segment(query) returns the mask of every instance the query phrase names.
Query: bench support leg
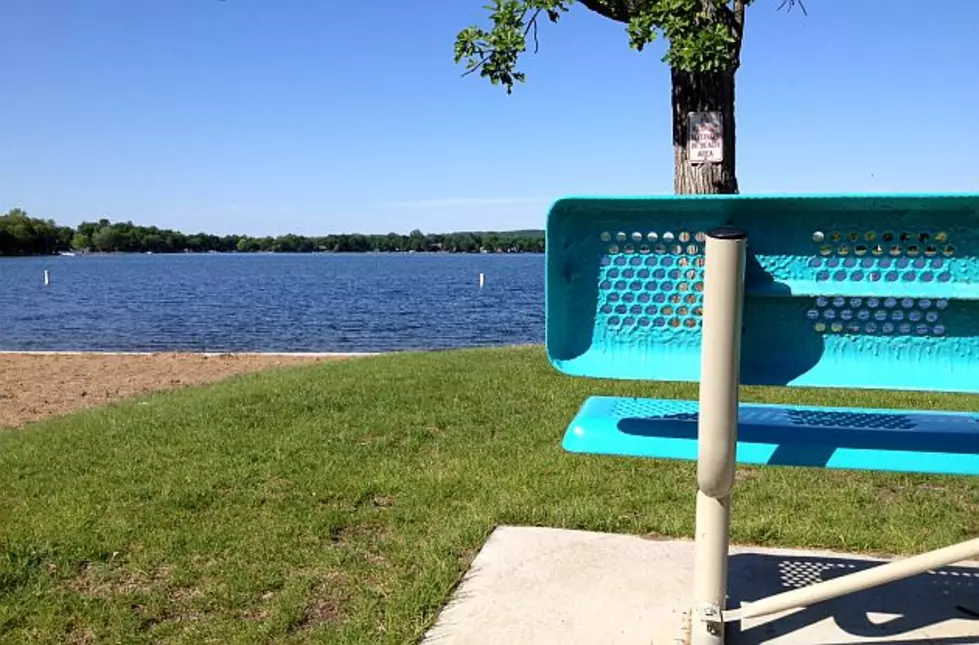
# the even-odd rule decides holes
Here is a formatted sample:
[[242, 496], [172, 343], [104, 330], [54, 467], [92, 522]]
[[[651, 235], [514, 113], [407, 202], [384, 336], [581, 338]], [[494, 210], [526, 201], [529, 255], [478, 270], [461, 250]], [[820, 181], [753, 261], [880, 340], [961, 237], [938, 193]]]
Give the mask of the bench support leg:
[[706, 244], [698, 436], [698, 450], [694, 582], [694, 603], [691, 628], [691, 645], [721, 645], [725, 642], [723, 612], [726, 608], [730, 512], [730, 495], [735, 479], [741, 336], [746, 242], [746, 233], [730, 227], [721, 227], [708, 233]]

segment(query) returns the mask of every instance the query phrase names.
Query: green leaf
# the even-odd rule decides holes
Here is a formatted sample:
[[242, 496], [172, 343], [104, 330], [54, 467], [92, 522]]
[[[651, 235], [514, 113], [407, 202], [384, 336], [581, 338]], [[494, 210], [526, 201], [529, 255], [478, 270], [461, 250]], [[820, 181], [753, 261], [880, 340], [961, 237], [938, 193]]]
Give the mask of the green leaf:
[[642, 51], [645, 45], [654, 41], [657, 34], [656, 27], [652, 14], [644, 13], [632, 18], [628, 24], [627, 31], [629, 38], [629, 46], [638, 51]]
[[[628, 5], [633, 10], [626, 27], [629, 46], [638, 51], [658, 38], [663, 38], [670, 44], [663, 60], [674, 68], [685, 71], [722, 71], [736, 64], [740, 42], [731, 21], [730, 2], [722, 0], [629, 0]], [[514, 84], [525, 82], [525, 74], [517, 69], [520, 57], [528, 49], [528, 38], [532, 39], [536, 51], [538, 20], [545, 17], [552, 23], [557, 22], [575, 0], [492, 0], [486, 7], [490, 23], [489, 30], [472, 25], [458, 33], [454, 49], [455, 64], [465, 62], [466, 74], [477, 72], [494, 85], [503, 85], [510, 94]], [[599, 12], [624, 0], [607, 0], [604, 5], [594, 8]]]
[[525, 74], [516, 68], [521, 55], [526, 51], [528, 36], [533, 37], [536, 45], [536, 33], [539, 18], [545, 15], [550, 22], [556, 22], [574, 0], [495, 0], [486, 6], [492, 26], [488, 31], [475, 26], [464, 29], [457, 35], [454, 50], [454, 61], [458, 64], [465, 60], [466, 74], [477, 71], [493, 85], [503, 85], [510, 94], [514, 84], [525, 82]]

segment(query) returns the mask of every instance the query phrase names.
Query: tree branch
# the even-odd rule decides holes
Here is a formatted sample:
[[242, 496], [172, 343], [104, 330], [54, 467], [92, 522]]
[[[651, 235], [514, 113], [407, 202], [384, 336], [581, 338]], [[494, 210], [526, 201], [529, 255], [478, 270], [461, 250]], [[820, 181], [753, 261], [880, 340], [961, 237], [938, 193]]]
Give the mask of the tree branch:
[[[523, 35], [525, 38], [532, 32], [534, 43], [534, 54], [538, 53], [539, 49], [538, 35], [537, 32], [538, 27], [537, 22], [539, 16], [545, 10], [541, 9], [536, 9], [530, 19], [525, 25]], [[479, 61], [470, 65], [468, 69], [460, 77], [465, 77], [479, 70], [488, 59], [493, 55], [496, 50], [492, 50], [481, 54]], [[527, 9], [524, 9], [521, 19], [526, 15]]]
[[809, 15], [802, 0], [783, 0], [777, 10], [781, 10], [788, 5], [789, 12], [797, 3], [799, 5], [804, 15]]
[[489, 58], [492, 52], [482, 55], [479, 61], [471, 65], [461, 76], [463, 78], [479, 70], [482, 66]]
[[736, 70], [740, 65], [740, 57], [744, 32], [745, 8], [745, 0], [735, 0], [733, 10], [733, 18], [735, 34], [737, 41], [735, 45], [734, 63]]
[[628, 0], [577, 0], [588, 9], [605, 17], [623, 23], [628, 23], [634, 12]]
[[527, 31], [525, 31], [525, 37], [532, 24], [533, 29], [532, 29], [534, 45], [534, 54], [538, 53], [539, 49], [538, 34], [537, 18], [542, 10], [538, 9], [527, 26]]

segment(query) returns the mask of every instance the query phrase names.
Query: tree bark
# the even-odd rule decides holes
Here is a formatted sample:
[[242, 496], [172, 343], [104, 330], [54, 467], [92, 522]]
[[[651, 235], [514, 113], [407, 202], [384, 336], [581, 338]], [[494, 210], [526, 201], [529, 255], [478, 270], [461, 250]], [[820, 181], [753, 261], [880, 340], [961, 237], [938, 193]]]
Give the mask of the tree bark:
[[[673, 69], [672, 76], [673, 139], [675, 158], [674, 193], [679, 194], [735, 194], [739, 192], [736, 171], [735, 121], [735, 69], [723, 72], [686, 72]], [[722, 116], [723, 158], [722, 163], [691, 163], [688, 147], [688, 131], [689, 113], [697, 111], [720, 111]]]

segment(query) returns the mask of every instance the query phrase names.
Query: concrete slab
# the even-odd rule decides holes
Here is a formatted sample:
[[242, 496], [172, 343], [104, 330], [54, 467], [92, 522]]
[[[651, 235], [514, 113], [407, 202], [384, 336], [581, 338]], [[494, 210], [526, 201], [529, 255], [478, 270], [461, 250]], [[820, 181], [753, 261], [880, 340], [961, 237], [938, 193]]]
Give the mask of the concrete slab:
[[[692, 578], [693, 543], [686, 541], [657, 541], [631, 536], [542, 528], [500, 527], [492, 534], [435, 625], [423, 641], [423, 645], [679, 645], [687, 643], [687, 614]], [[731, 645], [845, 645], [857, 643], [893, 643], [903, 645], [979, 645], [979, 617], [967, 612], [979, 612], [979, 563], [965, 563], [807, 608], [729, 626]], [[732, 546], [729, 607], [872, 566], [883, 560], [835, 553]]]

